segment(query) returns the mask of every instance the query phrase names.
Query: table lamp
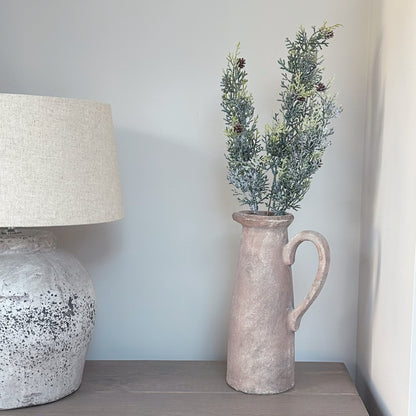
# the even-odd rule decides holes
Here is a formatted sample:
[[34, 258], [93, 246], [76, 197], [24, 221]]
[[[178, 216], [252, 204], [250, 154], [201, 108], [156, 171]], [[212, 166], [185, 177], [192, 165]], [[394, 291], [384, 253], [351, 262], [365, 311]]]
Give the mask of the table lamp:
[[77, 99], [8, 94], [0, 94], [0, 226], [5, 228], [0, 235], [0, 409], [18, 408], [55, 401], [77, 390], [81, 382], [85, 359], [95, 321], [95, 298], [91, 280], [82, 265], [70, 254], [56, 249], [55, 238], [51, 231], [26, 229], [32, 227], [65, 226], [109, 222], [122, 218], [123, 212], [110, 105]]

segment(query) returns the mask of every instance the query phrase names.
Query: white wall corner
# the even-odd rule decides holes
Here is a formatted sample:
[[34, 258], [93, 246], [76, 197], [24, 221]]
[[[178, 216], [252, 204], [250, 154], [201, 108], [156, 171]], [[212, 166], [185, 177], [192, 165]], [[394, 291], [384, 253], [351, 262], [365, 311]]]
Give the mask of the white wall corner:
[[416, 245], [415, 248], [415, 258], [414, 273], [413, 296], [413, 304], [412, 325], [411, 346], [410, 369], [409, 394], [409, 416], [416, 415], [416, 282]]

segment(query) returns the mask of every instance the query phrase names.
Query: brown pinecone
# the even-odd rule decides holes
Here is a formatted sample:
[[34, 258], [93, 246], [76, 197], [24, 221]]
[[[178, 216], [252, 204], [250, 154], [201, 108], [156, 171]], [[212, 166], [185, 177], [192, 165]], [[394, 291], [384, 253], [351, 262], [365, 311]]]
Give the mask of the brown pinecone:
[[329, 39], [334, 37], [334, 33], [331, 29], [331, 31], [327, 32], [325, 36], [326, 39]]
[[316, 89], [318, 92], [322, 92], [326, 90], [326, 88], [325, 84], [324, 84], [321, 82], [320, 82], [316, 85]]
[[246, 62], [244, 58], [239, 58], [237, 62], [238, 67], [242, 69], [243, 68], [245, 67]]
[[303, 102], [307, 99], [303, 96], [297, 96], [296, 100], [300, 102]]
[[240, 124], [236, 124], [234, 127], [234, 132], [239, 134], [242, 133], [243, 129], [243, 126]]

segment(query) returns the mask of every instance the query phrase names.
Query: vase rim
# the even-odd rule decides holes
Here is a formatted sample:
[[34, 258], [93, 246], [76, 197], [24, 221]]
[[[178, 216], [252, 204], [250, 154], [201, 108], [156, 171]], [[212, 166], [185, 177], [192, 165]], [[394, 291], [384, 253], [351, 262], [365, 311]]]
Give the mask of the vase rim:
[[257, 214], [255, 214], [251, 211], [246, 210], [233, 213], [232, 218], [237, 222], [244, 226], [261, 227], [265, 228], [286, 227], [290, 225], [293, 221], [295, 217], [291, 214], [279, 215], [268, 215], [266, 211], [261, 211]]

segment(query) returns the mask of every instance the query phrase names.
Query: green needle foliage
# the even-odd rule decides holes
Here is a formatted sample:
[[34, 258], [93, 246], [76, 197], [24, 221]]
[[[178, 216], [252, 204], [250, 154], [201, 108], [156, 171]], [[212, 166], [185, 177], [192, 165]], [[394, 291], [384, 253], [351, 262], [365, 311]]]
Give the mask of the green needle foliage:
[[319, 28], [313, 27], [309, 38], [303, 26], [298, 30], [295, 41], [286, 40], [288, 55], [287, 62], [281, 58], [278, 62], [283, 72], [282, 77], [280, 97], [281, 109], [274, 115], [272, 125], [266, 125], [263, 140], [260, 140], [252, 95], [247, 91], [247, 74], [245, 70], [245, 59], [240, 57], [240, 49], [238, 44], [236, 51], [227, 57], [228, 65], [224, 71], [221, 84], [222, 92], [221, 107], [225, 114], [227, 145], [228, 180], [241, 205], [248, 205], [251, 211], [257, 214], [261, 204], [266, 203], [268, 213], [283, 215], [290, 209], [298, 210], [301, 201], [310, 187], [312, 176], [322, 164], [322, 156], [334, 131], [329, 122], [342, 111], [336, 104], [334, 95], [329, 94], [330, 83], [323, 83], [323, 59], [318, 53], [334, 35], [334, 29], [340, 25], [330, 26], [324, 25]]
[[235, 53], [228, 55], [228, 68], [224, 71], [221, 85], [223, 93], [221, 105], [225, 115], [227, 143], [228, 181], [233, 187], [234, 193], [242, 205], [248, 205], [252, 211], [257, 213], [259, 206], [266, 198], [267, 180], [266, 172], [267, 168], [265, 157], [261, 155], [262, 148], [257, 127], [257, 117], [254, 113], [253, 95], [247, 92], [247, 74], [244, 69], [245, 65], [245, 58], [239, 58], [239, 43]]

